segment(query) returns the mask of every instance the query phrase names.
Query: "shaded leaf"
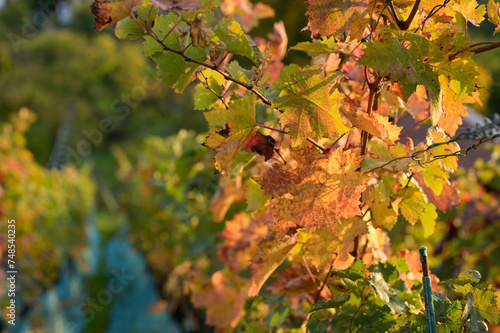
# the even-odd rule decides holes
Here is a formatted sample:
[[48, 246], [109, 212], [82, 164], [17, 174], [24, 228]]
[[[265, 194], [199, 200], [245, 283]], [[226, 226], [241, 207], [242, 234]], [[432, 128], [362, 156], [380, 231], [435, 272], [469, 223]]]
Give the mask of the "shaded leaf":
[[273, 137], [269, 135], [264, 135], [258, 130], [254, 129], [248, 136], [242, 144], [242, 149], [248, 152], [252, 153], [256, 153], [265, 157], [265, 161], [266, 161], [272, 158], [274, 154], [275, 141]]
[[350, 294], [349, 292], [347, 293], [337, 295], [330, 299], [320, 301], [315, 304], [314, 304], [313, 308], [310, 312], [318, 311], [318, 310], [334, 308], [334, 309], [338, 308], [350, 299]]
[[249, 267], [252, 273], [252, 277], [250, 280], [250, 285], [248, 291], [248, 296], [250, 297], [257, 296], [261, 288], [268, 278], [285, 259], [297, 243], [294, 237], [287, 237], [284, 239], [278, 239], [278, 234], [273, 231], [266, 236], [259, 242], [257, 256], [253, 258]]
[[188, 27], [185, 22], [179, 22], [180, 18], [172, 12], [167, 15], [161, 15], [157, 17], [154, 29], [156, 36], [162, 41], [163, 45], [150, 36], [146, 36], [143, 48], [145, 55], [150, 56], [158, 65], [158, 70], [159, 74], [166, 83], [173, 88], [175, 88], [177, 93], [181, 93], [189, 83], [195, 79], [192, 75], [199, 65], [190, 61], [185, 61], [184, 57], [179, 54], [166, 50], [165, 51], [163, 46], [172, 50], [182, 52], [189, 58], [201, 62], [205, 61], [206, 57], [204, 48], [191, 46], [187, 48], [190, 42], [189, 35], [181, 38], [176, 30], [180, 27]]
[[134, 12], [132, 13], [136, 18], [140, 25], [131, 17], [127, 17], [121, 20], [116, 24], [115, 31], [115, 36], [120, 39], [127, 39], [132, 40], [136, 39], [145, 35], [146, 33], [143, 29], [149, 29], [153, 27], [158, 10], [157, 8], [151, 8], [153, 7], [150, 1], [146, 0], [143, 0], [141, 4], [137, 6]]
[[129, 16], [134, 10], [136, 6], [140, 4], [140, 0], [96, 0], [92, 3], [91, 8], [92, 13], [96, 16], [94, 20], [94, 25], [96, 30], [99, 31]]
[[198, 9], [202, 6], [198, 0], [151, 0], [152, 3], [158, 8], [165, 11], [176, 10], [193, 10]]

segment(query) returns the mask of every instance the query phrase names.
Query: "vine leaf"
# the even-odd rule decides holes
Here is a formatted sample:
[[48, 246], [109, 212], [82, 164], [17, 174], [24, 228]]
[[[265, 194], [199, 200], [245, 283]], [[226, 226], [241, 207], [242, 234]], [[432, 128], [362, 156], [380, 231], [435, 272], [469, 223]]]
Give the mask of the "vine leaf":
[[229, 105], [230, 111], [225, 123], [225, 127], [221, 130], [212, 130], [209, 134], [203, 145], [215, 151], [214, 157], [216, 170], [224, 175], [228, 175], [233, 164], [241, 147], [255, 126], [254, 119], [255, 107], [256, 99], [255, 95], [247, 93], [244, 98], [240, 98]]
[[484, 16], [486, 13], [486, 6], [482, 5], [478, 6], [477, 0], [457, 0], [450, 4], [451, 8], [462, 15], [466, 20], [466, 21], [470, 22], [475, 26], [479, 27], [480, 23], [484, 20]]
[[387, 145], [385, 142], [375, 139], [368, 142], [368, 147], [369, 155], [362, 161], [362, 170], [370, 170], [376, 168], [383, 168], [389, 170], [401, 171], [407, 169], [411, 159], [407, 158], [396, 160], [396, 159], [409, 154], [409, 149], [404, 145], [399, 143], [395, 145]]
[[399, 203], [399, 208], [403, 216], [410, 224], [414, 225], [416, 222], [421, 221], [424, 229], [424, 237], [428, 237], [434, 233], [435, 221], [437, 218], [437, 214], [435, 206], [425, 202], [423, 194], [419, 189], [410, 187], [402, 190], [398, 195], [402, 199]]
[[157, 15], [158, 9], [153, 6], [149, 0], [145, 0], [138, 6], [137, 6], [133, 14], [141, 25], [139, 25], [132, 17], [127, 17], [121, 20], [116, 24], [115, 31], [115, 36], [119, 39], [123, 40], [127, 39], [132, 40], [136, 39], [145, 35], [146, 33], [143, 28], [148, 29], [152, 28], [155, 22], [155, 19]]
[[297, 242], [295, 238], [289, 236], [279, 240], [277, 231], [273, 231], [265, 236], [259, 243], [256, 257], [251, 262], [249, 268], [252, 272], [252, 276], [250, 280], [250, 285], [248, 291], [248, 296], [250, 297], [257, 296], [263, 285], [269, 277], [285, 259], [293, 248], [296, 246]]
[[293, 148], [304, 142], [313, 133], [319, 138], [325, 137], [330, 139], [334, 136], [339, 136], [349, 131], [349, 128], [344, 125], [339, 110], [342, 105], [343, 95], [335, 88], [343, 75], [338, 72], [334, 72], [328, 73], [326, 77], [321, 78], [322, 66], [312, 66], [300, 68], [296, 65], [290, 65], [285, 68], [280, 75], [280, 79], [273, 83], [273, 89], [281, 91], [279, 98], [274, 101], [273, 106], [284, 111], [280, 121], [285, 128], [289, 128], [290, 135], [293, 141]]
[[467, 116], [467, 108], [462, 102], [473, 102], [472, 97], [468, 98], [465, 96], [462, 97], [453, 90], [448, 81], [444, 76], [440, 75], [439, 77], [439, 81], [443, 90], [443, 108], [446, 113], [442, 115], [438, 123], [438, 126], [451, 136], [455, 135], [458, 128], [463, 122], [461, 117]]
[[[431, 119], [433, 125], [437, 125], [442, 114], [447, 111], [443, 108], [444, 89], [441, 85], [439, 78], [442, 74], [454, 88], [455, 93], [462, 99], [461, 103], [466, 102], [467, 97], [475, 90], [474, 80], [478, 73], [474, 62], [471, 58], [471, 54], [464, 54], [460, 58], [449, 61], [449, 56], [456, 51], [455, 45], [452, 49], [442, 43], [450, 43], [450, 39], [456, 44], [466, 48], [468, 44], [463, 35], [457, 33], [447, 38], [442, 38], [435, 42], [431, 41], [420, 35], [408, 32], [388, 32], [385, 36], [385, 42], [373, 41], [368, 43], [363, 55], [358, 62], [371, 68], [398, 81], [407, 97], [416, 91], [418, 85], [424, 86], [427, 91], [431, 101]], [[448, 118], [450, 128], [455, 125]]]
[[[192, 75], [199, 65], [192, 62], [186, 62], [182, 56], [170, 51], [164, 50], [162, 45], [154, 38], [150, 36], [146, 36], [143, 48], [145, 55], [151, 57], [157, 64], [160, 77], [170, 86], [176, 89], [176, 93], [181, 93], [189, 83], [195, 79]], [[185, 22], [179, 23], [179, 17], [172, 12], [167, 15], [161, 15], [157, 17], [154, 29], [155, 34], [160, 40], [163, 39], [163, 44], [170, 49], [184, 53], [189, 58], [202, 62], [207, 58], [203, 47], [196, 47], [192, 46], [185, 50], [190, 41], [190, 36], [182, 37], [174, 30], [180, 27], [189, 27]]]
[[250, 177], [245, 184], [245, 190], [246, 188], [245, 194], [247, 201], [247, 206], [246, 211], [252, 212], [253, 211], [260, 211], [265, 205], [270, 198], [270, 196], [264, 194], [264, 192], [260, 186], [252, 179]]
[[306, 13], [309, 17], [308, 27], [311, 31], [313, 36], [319, 35], [324, 37], [328, 37], [332, 36], [336, 37], [344, 33], [349, 32], [352, 39], [361, 39], [363, 31], [369, 21], [369, 0], [307, 0], [308, 9]]
[[497, 297], [494, 291], [488, 288], [483, 289], [477, 288], [474, 291], [474, 296], [473, 303], [474, 311], [478, 313], [482, 318], [486, 319], [489, 323], [493, 325], [497, 325], [500, 321], [500, 314], [497, 303]]
[[326, 228], [320, 228], [312, 232], [306, 232], [301, 230], [299, 233], [299, 240], [303, 245], [304, 256], [312, 266], [314, 269], [319, 270], [323, 269], [332, 263], [333, 255], [341, 244], [341, 243], [338, 237], [332, 234], [330, 230]]
[[244, 56], [248, 58], [254, 62], [254, 64], [259, 65], [258, 55], [255, 52], [255, 48], [253, 48], [253, 42], [247, 36], [238, 22], [231, 18], [225, 18], [220, 21], [217, 27], [213, 31], [213, 35], [212, 42], [217, 43], [222, 42], [226, 47], [228, 52]]
[[413, 175], [413, 177], [426, 196], [429, 202], [436, 206], [436, 208], [442, 211], [446, 211], [460, 204], [460, 200], [457, 188], [453, 186], [448, 182], [443, 182], [442, 189], [439, 195], [432, 189], [427, 185], [423, 175], [419, 173]]
[[322, 38], [313, 40], [313, 42], [301, 42], [294, 46], [289, 49], [294, 50], [317, 54], [325, 54], [332, 53], [338, 50], [340, 48], [336, 44], [335, 39], [332, 37], [328, 38], [324, 37]]
[[500, 14], [499, 10], [500, 8], [500, 4], [496, 2], [493, 0], [489, 0], [487, 7], [488, 20], [492, 23], [496, 25], [495, 30], [493, 34], [497, 34], [500, 30]]
[[265, 161], [266, 161], [272, 158], [274, 154], [275, 141], [273, 137], [269, 135], [264, 135], [258, 130], [254, 129], [247, 137], [242, 144], [242, 149], [250, 153], [256, 153], [265, 157]]
[[218, 96], [222, 96], [223, 92], [223, 85], [225, 81], [224, 77], [219, 73], [212, 70], [206, 69], [201, 72], [202, 77], [200, 83], [196, 85], [195, 90], [193, 97], [194, 101], [194, 110], [201, 110], [210, 109], [214, 102], [220, 100]]
[[389, 199], [383, 200], [379, 192], [376, 190], [370, 192], [373, 203], [370, 204], [370, 209], [372, 217], [372, 222], [374, 227], [381, 227], [389, 229], [387, 230], [392, 230], [396, 223], [398, 218], [398, 209], [399, 199], [390, 201]]
[[129, 16], [133, 11], [136, 6], [140, 4], [141, 0], [120, 0], [116, 1], [112, 0], [95, 0], [90, 7], [93, 14], [96, 16], [94, 20], [94, 25], [96, 30], [99, 31]]
[[367, 233], [368, 231], [367, 223], [359, 217], [356, 217], [344, 222], [336, 228], [336, 231], [339, 235], [339, 239], [341, 240], [341, 244], [337, 251], [337, 256], [334, 261], [332, 268], [341, 270], [346, 269], [354, 262], [354, 258], [349, 252], [355, 240], [356, 236]]
[[365, 190], [367, 177], [356, 171], [361, 163], [362, 158], [340, 148], [333, 151], [326, 156], [320, 157], [318, 151], [305, 145], [291, 151], [291, 156], [297, 163], [275, 164], [260, 176], [256, 180], [268, 195], [272, 195], [270, 214], [275, 217], [277, 228], [301, 227], [312, 230], [326, 226], [334, 235], [338, 233], [336, 226], [341, 223], [343, 219], [348, 219], [361, 214], [359, 206], [361, 193]]
[[374, 112], [370, 115], [363, 111], [356, 110], [353, 108], [343, 108], [343, 112], [353, 125], [355, 127], [365, 131], [383, 140], [389, 144], [394, 144], [399, 139], [399, 135], [402, 128], [395, 125], [389, 122], [388, 117], [385, 117], [376, 112]]

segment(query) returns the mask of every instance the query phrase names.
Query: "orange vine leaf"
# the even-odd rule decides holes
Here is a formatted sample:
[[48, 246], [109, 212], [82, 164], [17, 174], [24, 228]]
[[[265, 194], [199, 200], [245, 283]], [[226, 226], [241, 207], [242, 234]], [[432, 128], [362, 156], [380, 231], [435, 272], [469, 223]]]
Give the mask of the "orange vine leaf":
[[360, 165], [362, 158], [340, 148], [331, 152], [326, 156], [320, 156], [316, 150], [303, 145], [297, 149], [292, 150], [291, 154], [295, 162], [286, 165], [276, 164], [266, 172], [256, 179], [267, 194], [273, 196], [270, 214], [275, 217], [277, 228], [296, 227], [301, 227], [313, 230], [317, 228], [326, 227], [332, 232], [336, 234], [336, 225], [340, 224], [343, 219], [348, 219], [361, 214], [359, 206], [361, 193], [365, 190], [368, 177], [357, 171]]
[[365, 112], [355, 110], [351, 108], [344, 108], [344, 113], [349, 120], [350, 120], [354, 127], [358, 128], [367, 132], [372, 135], [380, 138], [389, 144], [394, 144], [399, 139], [399, 135], [401, 131], [402, 127], [399, 127], [389, 122], [388, 117], [383, 116], [376, 112], [373, 112], [370, 116]]

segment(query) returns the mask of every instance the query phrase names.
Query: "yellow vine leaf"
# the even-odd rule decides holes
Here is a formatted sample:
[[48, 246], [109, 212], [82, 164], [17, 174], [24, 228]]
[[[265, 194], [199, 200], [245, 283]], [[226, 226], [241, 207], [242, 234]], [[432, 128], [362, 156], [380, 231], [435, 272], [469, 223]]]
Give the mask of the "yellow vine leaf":
[[487, 7], [488, 20], [492, 23], [496, 25], [494, 33], [494, 35], [500, 31], [500, 11], [499, 13], [500, 4], [496, 2], [493, 0], [489, 0]]
[[367, 223], [360, 217], [356, 217], [347, 221], [346, 221], [337, 227], [337, 231], [341, 240], [341, 244], [337, 251], [337, 256], [333, 263], [333, 268], [341, 270], [346, 269], [353, 263], [355, 258], [349, 253], [351, 247], [357, 235], [368, 233]]

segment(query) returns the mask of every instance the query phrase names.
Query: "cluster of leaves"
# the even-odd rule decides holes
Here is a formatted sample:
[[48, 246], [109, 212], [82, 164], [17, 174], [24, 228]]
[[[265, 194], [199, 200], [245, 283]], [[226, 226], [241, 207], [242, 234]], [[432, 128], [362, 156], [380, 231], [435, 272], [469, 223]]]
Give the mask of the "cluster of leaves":
[[[365, 267], [361, 261], [357, 261], [350, 269], [331, 272], [339, 277], [336, 294], [329, 300], [316, 303], [312, 310], [313, 314], [308, 324], [311, 332], [365, 332], [369, 331], [380, 332], [427, 332], [427, 322], [423, 310], [421, 299], [423, 288], [421, 281], [416, 279], [419, 268], [413, 266], [418, 255], [415, 250], [413, 254], [409, 253], [403, 258], [395, 259]], [[481, 276], [479, 272], [474, 270], [468, 270], [459, 274], [457, 278], [444, 281], [439, 283], [449, 287], [447, 291], [452, 295], [453, 302], [443, 292], [433, 291], [433, 301], [436, 314], [437, 332], [487, 332], [486, 322], [495, 323], [500, 320], [495, 293], [487, 283], [479, 283]], [[412, 274], [416, 269], [417, 275]], [[327, 314], [333, 312], [333, 316]]]
[[[460, 149], [456, 142], [450, 142], [467, 112], [465, 103], [480, 102], [477, 90], [478, 70], [472, 55], [497, 47], [499, 43], [474, 44], [457, 24], [456, 16], [461, 14], [467, 24], [479, 25], [484, 19], [485, 8], [474, 1], [426, 1], [404, 2], [308, 0], [308, 13], [312, 41], [298, 44], [290, 49], [310, 53], [313, 65], [302, 67], [293, 64], [285, 67], [281, 62], [287, 51], [285, 26], [277, 24], [267, 40], [254, 41], [248, 34], [248, 20], [227, 9], [233, 1], [253, 11], [249, 1], [195, 0], [127, 0], [115, 1], [97, 0], [92, 6], [97, 30], [116, 23], [115, 34], [120, 39], [144, 38], [143, 53], [157, 63], [159, 76], [179, 94], [195, 79], [199, 79], [194, 95], [195, 109], [204, 110], [210, 131], [203, 145], [214, 151], [215, 168], [222, 176], [219, 190], [213, 201], [213, 219], [226, 221], [217, 255], [224, 266], [207, 268], [205, 264], [189, 260], [173, 269], [185, 277], [185, 288], [191, 293], [194, 306], [206, 308], [207, 323], [223, 330], [234, 328], [244, 330], [266, 317], [275, 326], [301, 328], [308, 320], [307, 310], [316, 307], [322, 299], [332, 303], [326, 325], [321, 317], [309, 322], [308, 329], [319, 331], [332, 320], [342, 322], [343, 331], [362, 330], [366, 322], [356, 317], [359, 309], [377, 318], [381, 330], [397, 327], [418, 330], [420, 317], [394, 324], [394, 315], [400, 314], [405, 306], [419, 313], [422, 309], [416, 289], [403, 287], [398, 276], [409, 271], [400, 262], [382, 263], [392, 256], [386, 231], [392, 230], [398, 220], [404, 220], [426, 237], [434, 234], [439, 211], [446, 211], [456, 204], [457, 189], [448, 180], [459, 164], [455, 155]], [[149, 206], [139, 198], [134, 200], [153, 212], [157, 225], [141, 248], [162, 243], [156, 231], [169, 227], [170, 212], [175, 211], [170, 205], [181, 200], [167, 189], [166, 200]], [[415, 143], [402, 134], [397, 122], [405, 114], [432, 125], [424, 142]], [[167, 174], [154, 169], [177, 168], [176, 163], [162, 159], [144, 169], [145, 178], [134, 184], [147, 193], [151, 181], [167, 182]], [[490, 0], [488, 14], [489, 20], [499, 25], [498, 4]], [[342, 278], [349, 295], [338, 293], [332, 284], [339, 283], [332, 273]], [[273, 308], [267, 302], [278, 296], [291, 308]], [[357, 258], [370, 265], [365, 275], [355, 263]], [[479, 316], [469, 307], [462, 323], [474, 312], [471, 322], [479, 322]], [[160, 266], [172, 260], [164, 257], [180, 254], [174, 251], [161, 256]], [[496, 315], [481, 315], [493, 324], [498, 322]], [[490, 297], [488, 308], [497, 311], [495, 298]], [[178, 184], [179, 193], [189, 193], [185, 186]], [[249, 70], [243, 66], [244, 62], [254, 65]], [[227, 214], [229, 207], [239, 214]], [[355, 271], [340, 272], [352, 266]], [[246, 207], [237, 203], [246, 199]]]
[[68, 255], [79, 260], [85, 259], [79, 254], [86, 245], [85, 222], [94, 208], [94, 189], [89, 168], [80, 170], [70, 167], [60, 170], [48, 170], [36, 162], [31, 152], [25, 148], [26, 140], [24, 134], [35, 119], [35, 115], [27, 109], [22, 109], [10, 122], [2, 124], [0, 131], [0, 190], [0, 217], [6, 222], [2, 224], [2, 249], [6, 250], [11, 238], [7, 238], [7, 220], [15, 219], [15, 255], [9, 258], [6, 251], [2, 253], [2, 261], [7, 269], [7, 259], [14, 260], [17, 271], [23, 273], [17, 275], [21, 298], [29, 305], [33, 304], [41, 292], [53, 286], [61, 269], [67, 263]]

